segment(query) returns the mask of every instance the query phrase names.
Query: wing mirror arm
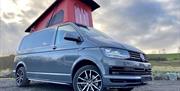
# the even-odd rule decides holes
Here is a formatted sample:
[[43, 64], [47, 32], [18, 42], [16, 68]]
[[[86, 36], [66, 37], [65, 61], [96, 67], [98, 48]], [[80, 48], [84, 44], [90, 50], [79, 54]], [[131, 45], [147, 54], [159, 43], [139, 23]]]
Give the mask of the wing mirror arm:
[[67, 40], [72, 41], [81, 42], [82, 41], [79, 35], [72, 33], [66, 33], [64, 39]]

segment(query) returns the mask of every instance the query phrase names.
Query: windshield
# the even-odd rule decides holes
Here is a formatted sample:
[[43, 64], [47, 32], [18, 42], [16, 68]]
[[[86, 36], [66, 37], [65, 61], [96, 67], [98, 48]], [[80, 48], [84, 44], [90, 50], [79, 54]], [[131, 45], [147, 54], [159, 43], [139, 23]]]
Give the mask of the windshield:
[[80, 31], [86, 35], [90, 37], [98, 37], [111, 39], [111, 38], [102, 32], [99, 31], [93, 28], [88, 27], [90, 28], [80, 27]]

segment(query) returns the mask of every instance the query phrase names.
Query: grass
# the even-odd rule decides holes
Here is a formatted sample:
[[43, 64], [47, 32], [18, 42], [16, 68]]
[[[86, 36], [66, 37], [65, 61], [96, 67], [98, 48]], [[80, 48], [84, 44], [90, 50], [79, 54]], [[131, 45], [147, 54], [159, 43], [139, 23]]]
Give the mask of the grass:
[[173, 61], [177, 60], [180, 61], [180, 53], [176, 53], [172, 54], [148, 54], [148, 57], [150, 61]]
[[154, 71], [152, 72], [180, 72], [180, 67], [176, 67], [168, 66], [153, 66], [152, 70]]
[[14, 55], [9, 55], [11, 56], [0, 57], [0, 70], [8, 69], [12, 69], [14, 59]]
[[154, 66], [166, 66], [169, 67], [167, 66], [176, 67], [180, 67], [180, 59], [179, 61], [177, 60], [175, 61], [150, 61], [150, 63]]
[[175, 61], [174, 61], [168, 62], [170, 61], [166, 62], [162, 61], [164, 62], [160, 61], [162, 62], [153, 62], [155, 61], [151, 62], [152, 66], [152, 67], [153, 72], [180, 72], [180, 60], [179, 62]]
[[149, 54], [148, 56], [149, 60], [152, 65], [153, 72], [180, 72], [180, 53], [175, 53], [177, 54]]

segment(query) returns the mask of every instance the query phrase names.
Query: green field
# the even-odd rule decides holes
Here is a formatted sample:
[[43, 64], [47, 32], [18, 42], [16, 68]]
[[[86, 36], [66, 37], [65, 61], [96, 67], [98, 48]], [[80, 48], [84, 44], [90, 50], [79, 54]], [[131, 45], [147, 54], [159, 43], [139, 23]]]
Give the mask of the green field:
[[175, 53], [177, 54], [149, 54], [148, 56], [149, 60], [153, 67], [153, 72], [180, 72], [180, 53]]
[[12, 69], [14, 59], [14, 55], [12, 55], [8, 56], [0, 57], [0, 71], [3, 70], [8, 69]]
[[148, 54], [148, 57], [150, 61], [173, 61], [177, 60], [180, 61], [180, 53], [176, 53], [172, 54]]

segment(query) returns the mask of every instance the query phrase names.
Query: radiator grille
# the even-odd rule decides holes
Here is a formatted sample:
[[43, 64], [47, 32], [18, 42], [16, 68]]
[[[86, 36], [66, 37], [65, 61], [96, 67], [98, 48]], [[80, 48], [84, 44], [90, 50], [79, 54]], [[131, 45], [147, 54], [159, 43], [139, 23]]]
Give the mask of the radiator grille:
[[147, 62], [147, 58], [145, 54], [142, 54], [137, 52], [129, 51], [130, 57], [128, 60], [132, 60], [142, 62]]

